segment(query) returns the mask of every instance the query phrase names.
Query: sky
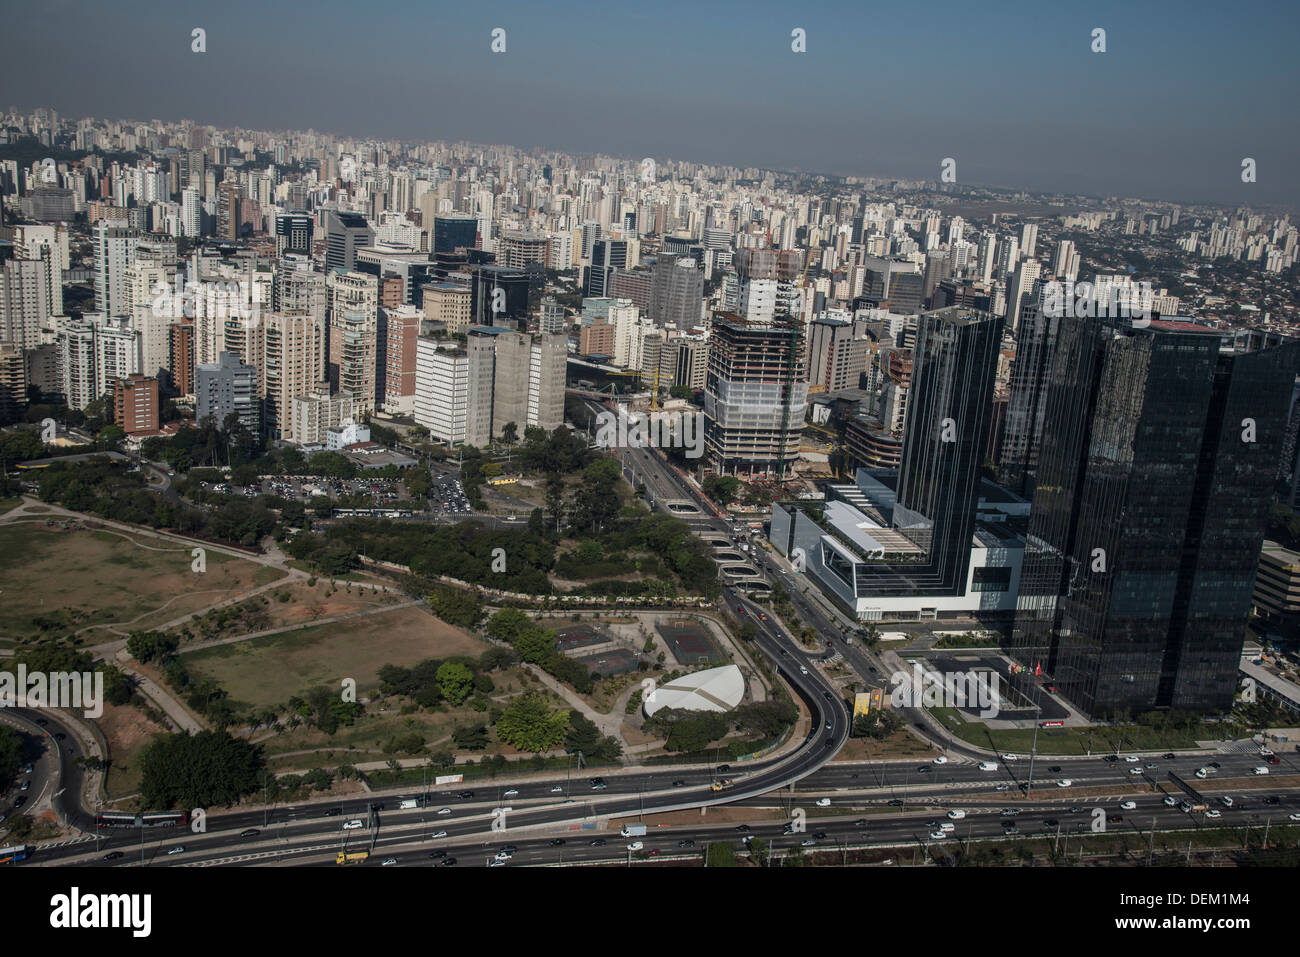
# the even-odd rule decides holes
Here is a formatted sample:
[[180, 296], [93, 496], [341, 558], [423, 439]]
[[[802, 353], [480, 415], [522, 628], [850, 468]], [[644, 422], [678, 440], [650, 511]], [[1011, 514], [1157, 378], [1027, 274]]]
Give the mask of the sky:
[[[854, 175], [937, 180], [944, 158], [955, 159], [957, 183], [1091, 194], [1300, 208], [1300, 136], [1293, 104], [1300, 78], [1300, 3], [1163, 0], [1059, 4], [1016, 0], [853, 2], [508, 0], [454, 4], [430, 0], [267, 2], [260, 0], [89, 3], [78, 0], [0, 1], [8, 38], [0, 65], [0, 107], [52, 107], [69, 116], [172, 121], [186, 118], [220, 127], [316, 130], [351, 136], [473, 142]], [[206, 53], [191, 51], [191, 30], [206, 30]], [[1256, 183], [1241, 182], [1245, 156], [1256, 161]], [[793, 53], [791, 32], [805, 30], [807, 52]], [[1106, 52], [1092, 53], [1094, 28], [1105, 29]], [[495, 28], [505, 29], [505, 53], [490, 50]]]

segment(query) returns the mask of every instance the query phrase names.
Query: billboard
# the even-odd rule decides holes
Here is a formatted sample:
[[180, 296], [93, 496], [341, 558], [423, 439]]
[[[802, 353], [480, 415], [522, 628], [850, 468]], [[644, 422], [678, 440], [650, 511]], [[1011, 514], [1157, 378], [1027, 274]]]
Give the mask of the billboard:
[[853, 707], [853, 716], [855, 719], [860, 716], [868, 714], [871, 709], [871, 694], [866, 692], [859, 692], [855, 695]]
[[435, 778], [435, 786], [440, 786], [446, 784], [455, 784], [462, 783], [463, 779], [463, 774], [449, 775], [439, 776]]

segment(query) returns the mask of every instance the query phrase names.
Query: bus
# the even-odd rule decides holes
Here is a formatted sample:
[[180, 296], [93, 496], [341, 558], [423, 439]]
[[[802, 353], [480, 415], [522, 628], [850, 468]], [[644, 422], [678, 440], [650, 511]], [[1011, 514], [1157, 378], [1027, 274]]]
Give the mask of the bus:
[[148, 828], [182, 826], [188, 824], [188, 814], [182, 811], [148, 812], [140, 814], [129, 812], [110, 812], [97, 813], [94, 824], [98, 828]]
[[21, 845], [0, 848], [0, 865], [17, 863], [26, 859], [31, 854], [32, 850], [31, 846]]

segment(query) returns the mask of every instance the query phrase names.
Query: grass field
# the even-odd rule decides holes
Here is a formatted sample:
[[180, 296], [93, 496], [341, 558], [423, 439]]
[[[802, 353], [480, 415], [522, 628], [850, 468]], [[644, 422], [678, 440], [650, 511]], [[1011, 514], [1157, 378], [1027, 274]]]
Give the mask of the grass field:
[[[207, 551], [205, 573], [192, 572], [190, 546], [146, 537], [133, 538], [107, 530], [61, 529], [36, 521], [0, 526], [0, 579], [4, 582], [0, 607], [0, 638], [28, 638], [42, 634], [41, 623], [46, 623], [45, 633], [62, 633], [102, 624], [129, 623], [130, 630], [143, 629], [233, 596], [261, 584], [282, 577], [282, 573], [254, 562]], [[98, 628], [80, 636], [92, 642], [108, 633]]]
[[377, 672], [384, 664], [409, 665], [428, 658], [482, 654], [488, 643], [441, 621], [421, 607], [409, 607], [356, 620], [316, 626], [184, 654], [181, 659], [194, 674], [212, 677], [240, 704], [262, 707], [280, 703], [321, 683], [337, 689], [344, 678], [354, 678], [360, 695], [377, 687]]
[[[1039, 730], [1035, 747], [1040, 754], [1079, 755], [1108, 753], [1112, 751], [1184, 749], [1197, 747], [1195, 734], [1181, 730], [1153, 728], [1131, 725], [1043, 729]], [[931, 713], [958, 738], [969, 743], [1001, 752], [1027, 753], [1035, 743], [1033, 728], [989, 730], [983, 723], [965, 721], [956, 709], [932, 708]]]

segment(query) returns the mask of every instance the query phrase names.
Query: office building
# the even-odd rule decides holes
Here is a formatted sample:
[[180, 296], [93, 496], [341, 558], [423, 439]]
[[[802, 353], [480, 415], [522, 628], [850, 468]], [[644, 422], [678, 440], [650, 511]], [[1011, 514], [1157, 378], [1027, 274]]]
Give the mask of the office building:
[[259, 403], [257, 397], [257, 375], [254, 367], [245, 364], [234, 354], [222, 352], [217, 363], [199, 365], [196, 369], [196, 422], [201, 423], [211, 419], [214, 425], [224, 429], [227, 417], [234, 413], [243, 427], [256, 436], [259, 432]]
[[358, 213], [327, 210], [325, 214], [325, 228], [327, 245], [325, 262], [326, 270], [336, 270], [351, 271], [355, 269], [357, 252], [373, 245], [374, 232], [364, 216]]
[[1249, 336], [1237, 342], [1194, 322], [1153, 320], [1147, 328], [1132, 329], [1097, 318], [1061, 322], [1049, 382], [1023, 579], [1009, 653], [1033, 669], [1041, 665], [1062, 695], [1089, 716], [1162, 709], [1221, 711], [1231, 708], [1267, 513], [1272, 500], [1289, 401], [1300, 364], [1300, 342], [1263, 346]]

